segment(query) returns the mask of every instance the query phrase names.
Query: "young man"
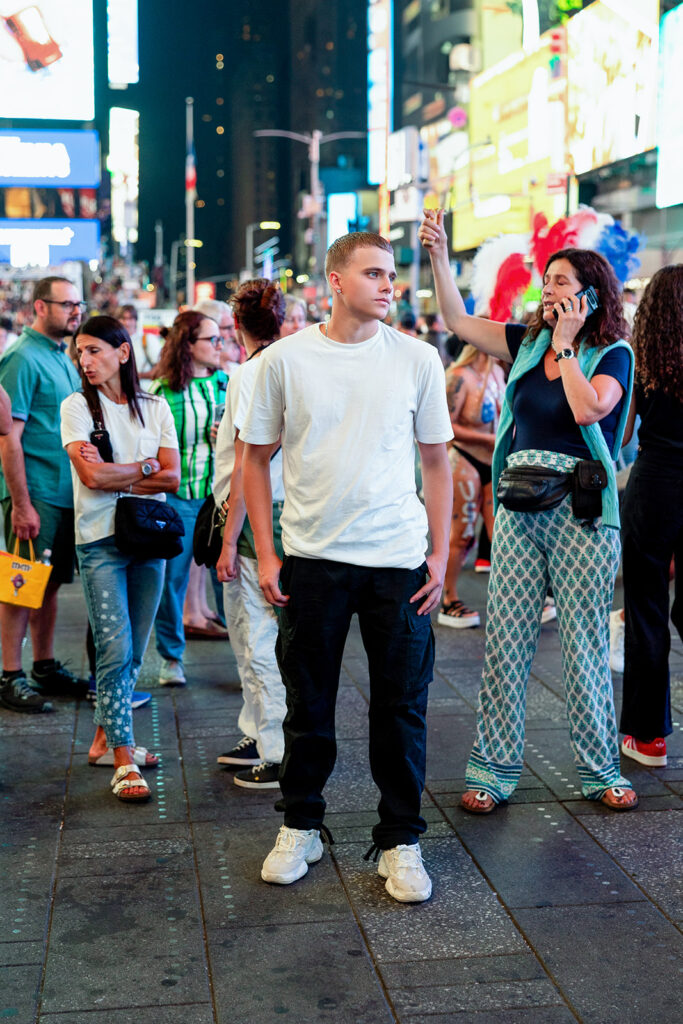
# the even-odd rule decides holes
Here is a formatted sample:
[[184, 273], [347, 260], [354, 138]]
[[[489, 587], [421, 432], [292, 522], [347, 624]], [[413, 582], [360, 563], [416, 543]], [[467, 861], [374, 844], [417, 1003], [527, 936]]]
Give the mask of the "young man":
[[[247, 509], [255, 538], [261, 588], [268, 601], [281, 609], [276, 655], [286, 689], [285, 752], [279, 777], [286, 820], [261, 872], [264, 881], [287, 884], [298, 879], [323, 855], [320, 837], [325, 807], [322, 791], [336, 760], [334, 713], [343, 651], [352, 615], [357, 612], [370, 667], [370, 765], [381, 796], [373, 849], [381, 854], [378, 869], [391, 896], [405, 903], [429, 899], [432, 884], [423, 866], [418, 839], [427, 827], [419, 812], [425, 772], [427, 694], [433, 671], [434, 643], [429, 614], [439, 603], [447, 558], [453, 484], [445, 444], [452, 436], [445, 396], [443, 369], [435, 350], [382, 324], [390, 305], [396, 275], [392, 248], [379, 234], [357, 233], [338, 238], [327, 253], [326, 274], [334, 295], [330, 323], [316, 324], [280, 341], [262, 354], [253, 398], [241, 435], [246, 444], [243, 468]], [[284, 563], [276, 556], [272, 537], [269, 459], [281, 436], [285, 498], [282, 516]], [[421, 454], [426, 513], [415, 492], [414, 441]], [[427, 526], [431, 532], [432, 552], [425, 560]]]
[[[0, 382], [6, 389], [12, 402], [12, 429], [0, 442], [1, 473], [0, 484], [7, 550], [12, 550], [16, 537], [24, 541], [32, 539], [37, 559], [49, 549], [53, 568], [42, 608], [36, 610], [0, 603], [0, 634], [3, 668], [0, 680], [0, 706], [17, 712], [36, 713], [54, 710], [44, 695], [87, 696], [88, 682], [78, 679], [54, 658], [53, 644], [57, 609], [57, 592], [60, 584], [72, 582], [74, 566], [74, 528], [73, 495], [69, 460], [60, 442], [60, 403], [80, 386], [79, 376], [67, 354], [65, 338], [73, 335], [80, 323], [82, 306], [75, 286], [65, 278], [49, 277], [37, 282], [33, 293], [35, 318], [0, 364]], [[34, 659], [32, 674], [34, 688], [29, 686], [22, 668], [22, 643], [30, 621]]]

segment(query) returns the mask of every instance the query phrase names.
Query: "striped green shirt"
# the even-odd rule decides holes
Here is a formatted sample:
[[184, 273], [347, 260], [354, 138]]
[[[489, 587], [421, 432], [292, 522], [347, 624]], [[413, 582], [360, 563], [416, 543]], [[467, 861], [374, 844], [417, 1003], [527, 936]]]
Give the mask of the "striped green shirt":
[[165, 379], [155, 381], [150, 391], [166, 398], [172, 413], [178, 437], [181, 461], [181, 481], [177, 496], [183, 499], [204, 498], [211, 493], [215, 468], [215, 454], [210, 435], [212, 427], [216, 421], [216, 407], [225, 405], [225, 394], [228, 378], [224, 371], [218, 370], [209, 377], [193, 378], [183, 392], [172, 391]]

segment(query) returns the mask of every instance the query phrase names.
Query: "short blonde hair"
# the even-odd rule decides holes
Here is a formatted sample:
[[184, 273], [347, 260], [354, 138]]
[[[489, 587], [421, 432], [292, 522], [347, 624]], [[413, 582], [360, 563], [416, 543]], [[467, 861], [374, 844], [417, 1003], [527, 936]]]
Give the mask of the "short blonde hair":
[[353, 254], [357, 249], [374, 247], [379, 248], [393, 255], [394, 251], [390, 243], [380, 234], [372, 232], [354, 232], [342, 236], [334, 241], [327, 251], [325, 263], [325, 274], [328, 279], [331, 272], [340, 270], [347, 265]]

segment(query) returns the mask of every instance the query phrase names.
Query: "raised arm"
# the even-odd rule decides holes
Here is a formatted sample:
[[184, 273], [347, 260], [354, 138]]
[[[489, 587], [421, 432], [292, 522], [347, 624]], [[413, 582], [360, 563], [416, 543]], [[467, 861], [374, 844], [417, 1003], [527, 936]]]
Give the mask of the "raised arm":
[[418, 232], [421, 243], [429, 252], [438, 305], [447, 328], [466, 342], [494, 357], [509, 363], [513, 361], [506, 342], [504, 324], [473, 316], [467, 313], [464, 301], [452, 277], [448, 256], [448, 241], [443, 223], [444, 210], [426, 210]]

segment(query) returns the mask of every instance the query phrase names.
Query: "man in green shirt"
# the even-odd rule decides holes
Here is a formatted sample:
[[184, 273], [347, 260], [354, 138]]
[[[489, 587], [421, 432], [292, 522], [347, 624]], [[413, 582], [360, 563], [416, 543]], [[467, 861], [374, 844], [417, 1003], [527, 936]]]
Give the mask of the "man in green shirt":
[[[76, 678], [53, 657], [58, 587], [73, 580], [74, 554], [73, 495], [69, 460], [60, 442], [60, 403], [80, 386], [80, 378], [67, 353], [65, 340], [78, 329], [83, 305], [73, 284], [63, 277], [47, 277], [36, 284], [33, 297], [35, 318], [0, 364], [0, 383], [6, 390], [12, 402], [12, 428], [0, 441], [0, 497], [4, 514], [6, 546], [11, 551], [16, 540], [32, 540], [37, 559], [46, 556], [54, 565], [42, 608], [33, 610], [0, 602], [0, 640], [2, 648], [3, 670], [0, 680], [0, 706], [19, 712], [34, 713], [54, 710], [43, 694], [85, 697], [89, 684]], [[22, 644], [30, 622], [34, 659], [32, 674], [34, 687], [29, 686], [22, 668]]]

